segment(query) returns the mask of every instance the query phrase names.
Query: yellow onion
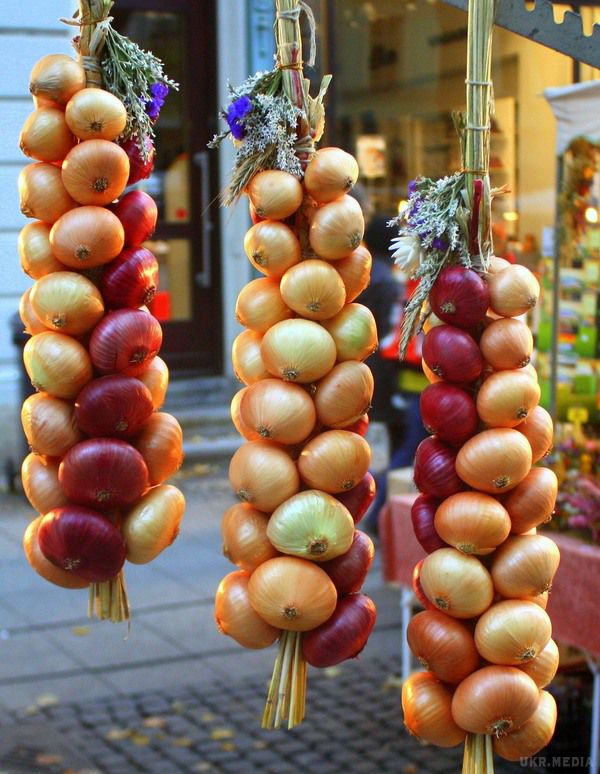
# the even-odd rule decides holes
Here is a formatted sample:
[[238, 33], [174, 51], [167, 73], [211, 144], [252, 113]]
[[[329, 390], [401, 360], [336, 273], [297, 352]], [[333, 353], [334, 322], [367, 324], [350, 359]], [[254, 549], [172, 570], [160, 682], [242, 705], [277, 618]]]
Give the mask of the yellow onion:
[[241, 570], [230, 573], [222, 579], [217, 590], [215, 600], [215, 622], [219, 631], [231, 637], [244, 647], [252, 649], [260, 649], [268, 647], [279, 637], [280, 629], [274, 628], [264, 620], [255, 612], [250, 603], [248, 591], [248, 582], [250, 578], [250, 573]]
[[558, 568], [560, 557], [558, 548], [553, 540], [543, 535], [511, 535], [494, 554], [491, 572], [495, 588], [501, 595], [512, 598], [537, 595], [550, 590], [553, 578]]
[[259, 616], [272, 626], [292, 631], [307, 631], [315, 628], [329, 619], [335, 609], [337, 601], [337, 594], [334, 584], [325, 571], [312, 562], [295, 557], [287, 556], [270, 559], [254, 570], [247, 585], [250, 603]]
[[18, 188], [20, 200], [20, 210], [25, 217], [37, 219], [49, 223], [54, 223], [63, 215], [77, 206], [67, 191], [62, 181], [60, 169], [52, 164], [43, 162], [37, 162], [28, 165], [21, 170], [18, 179]]
[[170, 485], [161, 485], [152, 488], [128, 511], [123, 515], [121, 529], [127, 548], [126, 559], [135, 564], [144, 564], [153, 560], [166, 548], [171, 545], [178, 535], [185, 508], [185, 498], [178, 488]]
[[518, 668], [507, 666], [486, 666], [474, 672], [462, 681], [456, 689], [452, 701], [452, 714], [455, 722], [462, 728], [471, 733], [488, 734], [496, 737], [500, 737], [523, 725], [533, 714], [538, 704], [539, 691], [533, 680]]
[[221, 531], [223, 539], [223, 554], [233, 563], [237, 565], [242, 569], [251, 572], [264, 562], [278, 555], [278, 552], [267, 537], [267, 528], [269, 516], [246, 503], [238, 503], [227, 509], [223, 515], [221, 523]]
[[533, 335], [527, 325], [521, 321], [508, 317], [493, 321], [483, 332], [479, 343], [485, 361], [496, 370], [515, 369], [523, 367], [529, 363], [533, 348]]
[[423, 358], [421, 361], [421, 367], [426, 378], [427, 378], [428, 382], [432, 384], [443, 381], [441, 377], [437, 376], [432, 369], [431, 370], [426, 363]]
[[82, 141], [68, 153], [62, 164], [62, 181], [69, 194], [78, 204], [103, 206], [108, 204], [121, 195], [128, 181], [130, 169], [129, 159], [126, 152], [117, 144], [108, 140], [95, 139]]
[[330, 333], [336, 345], [337, 357], [338, 361], [351, 360], [363, 360], [374, 352], [377, 348], [378, 344], [376, 322], [370, 309], [362, 304], [356, 303], [346, 304], [338, 314], [322, 323], [324, 328]]
[[91, 361], [87, 350], [76, 340], [64, 334], [49, 331], [35, 335], [26, 342], [23, 355], [24, 365], [34, 387], [38, 390], [46, 392], [55, 397], [70, 399], [74, 399], [85, 384], [92, 379], [93, 373]]
[[535, 755], [550, 743], [556, 726], [557, 712], [556, 700], [548, 691], [541, 691], [536, 709], [526, 722], [518, 728], [502, 736], [493, 738], [493, 751], [501, 757], [510, 761], [522, 761]]
[[84, 88], [77, 92], [68, 102], [65, 109], [65, 115], [66, 123], [75, 136], [82, 140], [94, 139], [115, 140], [124, 130], [127, 120], [127, 113], [124, 105], [120, 99], [105, 89], [91, 88]]
[[337, 314], [343, 308], [346, 298], [346, 293], [344, 284], [339, 274], [331, 264], [323, 260], [309, 259], [289, 268], [281, 278], [280, 291], [284, 302], [300, 316], [313, 320], [326, 320]]
[[345, 258], [336, 260], [334, 264], [342, 279], [346, 290], [346, 304], [354, 301], [369, 284], [370, 280], [372, 264], [372, 258], [371, 254], [365, 245], [361, 243], [352, 253]]
[[528, 311], [536, 305], [540, 290], [538, 281], [530, 270], [523, 265], [513, 264], [487, 278], [490, 297], [490, 306], [494, 312], [503, 317], [515, 317]]
[[22, 295], [19, 302], [19, 315], [24, 327], [24, 332], [33, 335], [49, 330], [36, 314], [31, 304], [31, 292], [32, 288], [28, 288]]
[[19, 137], [19, 145], [22, 152], [27, 156], [43, 162], [55, 162], [62, 161], [76, 141], [68, 127], [62, 110], [55, 108], [40, 108], [29, 115], [24, 124]]
[[260, 351], [263, 362], [269, 372], [273, 375], [288, 381], [303, 383], [310, 383], [321, 378], [332, 369], [336, 359], [336, 345], [330, 334], [319, 323], [302, 319], [292, 319], [279, 322], [270, 328], [265, 334], [261, 342]]
[[327, 561], [347, 552], [353, 542], [354, 530], [354, 521], [347, 508], [337, 498], [315, 489], [301, 492], [284, 501], [272, 514], [267, 524], [267, 536], [275, 548], [283, 553], [320, 562]]
[[299, 241], [292, 229], [280, 221], [265, 220], [255, 224], [247, 231], [244, 241], [244, 249], [249, 260], [256, 269], [263, 274], [270, 277], [279, 278], [292, 266], [298, 263], [301, 257], [301, 250]]
[[124, 229], [117, 216], [106, 208], [91, 205], [79, 207], [67, 213], [54, 223], [50, 233], [50, 244], [57, 259], [67, 266], [78, 269], [90, 268], [107, 263], [117, 256], [124, 247]]
[[25, 495], [34, 509], [40, 514], [44, 514], [53, 509], [65, 505], [68, 501], [66, 496], [58, 480], [58, 474], [59, 460], [31, 452], [24, 460], [21, 469], [21, 479]]
[[423, 325], [423, 332], [425, 333], [429, 332], [432, 328], [447, 324], [438, 317], [435, 313], [430, 311]]
[[440, 680], [451, 685], [458, 684], [469, 674], [477, 669], [480, 663], [480, 656], [475, 646], [473, 635], [467, 627], [458, 620], [436, 610], [423, 610], [411, 619], [407, 632], [407, 641], [411, 650], [425, 670], [430, 671]]
[[242, 423], [248, 430], [248, 434], [241, 432], [249, 440], [266, 439], [285, 444], [296, 444], [307, 438], [313, 430], [316, 420], [315, 406], [309, 394], [298, 385], [271, 378], [262, 380], [246, 388], [240, 402], [239, 410]]
[[55, 102], [64, 106], [74, 94], [86, 86], [86, 76], [85, 71], [81, 64], [73, 58], [63, 54], [54, 54], [45, 56], [36, 62], [30, 74], [29, 81], [29, 92], [34, 96]]
[[553, 639], [549, 639], [544, 648], [538, 653], [536, 657], [518, 666], [532, 678], [538, 687], [542, 689], [552, 681], [557, 671], [559, 663], [559, 650], [557, 645]]
[[264, 333], [275, 324], [285, 319], [293, 316], [293, 312], [285, 303], [281, 295], [278, 279], [266, 277], [253, 280], [244, 286], [240, 292], [236, 301], [235, 314], [236, 319], [243, 325], [258, 333]]
[[321, 206], [315, 213], [310, 224], [309, 235], [310, 246], [319, 257], [330, 260], [335, 260], [347, 257], [360, 245], [364, 234], [364, 219], [361, 208], [357, 200], [351, 196], [346, 195]]
[[44, 515], [40, 515], [29, 524], [25, 532], [23, 542], [24, 551], [28, 562], [33, 569], [44, 579], [60, 587], [72, 589], [82, 589], [89, 585], [88, 581], [80, 577], [73, 572], [64, 570], [51, 562], [46, 558], [39, 547], [38, 538], [38, 530]]
[[232, 362], [235, 375], [237, 379], [247, 385], [252, 384], [271, 375], [264, 365], [261, 354], [261, 347], [262, 335], [251, 330], [245, 330], [237, 336], [232, 345]]
[[303, 196], [302, 187], [298, 179], [293, 175], [285, 171], [271, 169], [260, 172], [253, 176], [247, 186], [246, 190], [252, 204], [258, 216], [278, 220], [282, 220], [293, 214], [301, 205]]
[[417, 672], [410, 675], [404, 682], [402, 686], [402, 708], [404, 716], [404, 724], [411, 734], [421, 740], [440, 747], [452, 747], [461, 743], [465, 737], [465, 731], [454, 722], [451, 711], [452, 699], [452, 691], [445, 685], [431, 672]]
[[238, 433], [249, 440], [250, 440], [249, 436], [252, 435], [252, 431], [250, 427], [246, 426], [241, 417], [240, 410], [241, 400], [248, 387], [244, 387], [236, 392], [233, 397], [230, 404], [230, 415], [234, 426]]
[[314, 397], [314, 402], [319, 422], [328, 427], [336, 429], [343, 428], [351, 425], [369, 410], [373, 394], [374, 384], [373, 376], [368, 366], [361, 362], [351, 360], [339, 363], [318, 383]]
[[18, 251], [22, 270], [33, 279], [38, 279], [52, 272], [64, 269], [63, 264], [54, 257], [49, 240], [50, 225], [41, 221], [27, 223], [20, 231], [18, 241]]
[[514, 427], [524, 421], [529, 414], [538, 404], [541, 392], [539, 385], [527, 375], [518, 370], [504, 370], [493, 373], [483, 382], [478, 393], [476, 403], [478, 413], [481, 420], [490, 427]]
[[515, 534], [522, 534], [535, 527], [550, 520], [554, 511], [558, 488], [558, 480], [554, 471], [548, 468], [534, 467], [523, 481], [503, 499], [503, 503], [508, 512], [511, 519], [511, 531]]
[[489, 554], [508, 537], [511, 527], [510, 519], [507, 511], [494, 497], [478, 492], [460, 492], [446, 498], [436, 510], [434, 522], [436, 532], [443, 541], [467, 554]]
[[367, 472], [370, 464], [371, 454], [369, 445], [359, 434], [344, 430], [331, 430], [319, 434], [303, 447], [298, 460], [298, 469], [302, 479], [309, 487], [333, 494], [349, 490], [356, 486]]
[[21, 408], [21, 421], [26, 438], [30, 447], [33, 452], [51, 457], [61, 457], [82, 438], [75, 416], [74, 404], [70, 401], [54, 397], [45, 393], [34, 393], [26, 398]]
[[531, 469], [532, 451], [528, 441], [521, 433], [509, 428], [495, 428], [478, 433], [467, 441], [459, 450], [456, 460], [456, 472], [463, 481], [473, 488], [493, 494], [497, 494], [515, 488], [527, 475]]
[[515, 427], [520, 432], [526, 437], [532, 448], [532, 461], [534, 464], [540, 460], [548, 454], [552, 447], [553, 441], [553, 423], [552, 418], [548, 412], [543, 407], [538, 405], [530, 411], [525, 421]]
[[169, 382], [169, 370], [164, 360], [158, 356], [155, 356], [147, 367], [136, 378], [143, 382], [149, 390], [151, 394], [153, 407], [155, 411], [161, 408], [164, 402]]
[[507, 260], [499, 256], [492, 256], [489, 263], [488, 270], [488, 274], [491, 275], [495, 274], [511, 265], [510, 261]]
[[150, 486], [161, 484], [179, 469], [183, 460], [183, 436], [181, 428], [176, 418], [170, 414], [158, 411], [150, 416], [139, 435], [135, 437], [134, 445], [142, 455], [148, 469], [149, 481]]
[[267, 441], [253, 441], [243, 445], [233, 454], [229, 468], [229, 479], [232, 487], [239, 499], [266, 513], [270, 513], [285, 500], [298, 492], [300, 484], [298, 472], [294, 463], [285, 451]]
[[454, 618], [471, 618], [481, 614], [491, 605], [494, 592], [491, 576], [487, 570], [477, 558], [464, 554], [453, 548], [441, 548], [426, 556], [421, 567], [419, 577], [422, 590], [428, 600], [438, 609]]
[[104, 305], [101, 293], [91, 281], [82, 275], [69, 271], [57, 271], [40, 278], [32, 289], [30, 299], [33, 310], [40, 320], [50, 329], [59, 331], [74, 336], [79, 336], [91, 330], [102, 317], [104, 313]]
[[545, 648], [552, 633], [550, 618], [542, 608], [534, 603], [517, 599], [508, 599], [494, 604], [479, 617], [474, 633], [477, 650], [485, 660], [491, 663], [510, 666], [517, 666], [533, 659]]
[[322, 204], [335, 200], [348, 193], [357, 181], [359, 170], [356, 159], [350, 154], [340, 148], [334, 147], [326, 147], [318, 150], [312, 157], [305, 170], [304, 185], [308, 193], [317, 203]]

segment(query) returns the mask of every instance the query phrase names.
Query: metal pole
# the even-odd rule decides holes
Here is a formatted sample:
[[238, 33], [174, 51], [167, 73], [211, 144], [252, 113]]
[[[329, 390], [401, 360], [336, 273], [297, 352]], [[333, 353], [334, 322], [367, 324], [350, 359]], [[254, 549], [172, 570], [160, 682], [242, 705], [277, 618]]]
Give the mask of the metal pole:
[[557, 197], [555, 217], [552, 286], [552, 327], [549, 382], [550, 390], [550, 413], [555, 423], [558, 417], [557, 394], [558, 364], [558, 340], [560, 316], [560, 251], [561, 221], [559, 202], [562, 189], [564, 172], [563, 167], [564, 159], [562, 155], [557, 158], [557, 182], [556, 187]]

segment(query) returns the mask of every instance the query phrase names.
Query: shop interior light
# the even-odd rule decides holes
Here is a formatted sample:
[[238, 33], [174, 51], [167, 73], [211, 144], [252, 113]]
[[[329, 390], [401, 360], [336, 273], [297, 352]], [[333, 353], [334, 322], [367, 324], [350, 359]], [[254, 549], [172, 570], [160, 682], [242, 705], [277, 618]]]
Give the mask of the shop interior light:
[[408, 207], [409, 203], [410, 202], [406, 199], [400, 199], [398, 203], [397, 210], [398, 208], [398, 215], [402, 214], [404, 210]]
[[517, 211], [505, 211], [502, 216], [504, 220], [510, 222], [514, 222], [518, 220], [519, 219], [519, 215]]
[[591, 224], [596, 224], [600, 221], [600, 217], [599, 212], [597, 207], [593, 206], [590, 206], [586, 208], [584, 215], [587, 222]]

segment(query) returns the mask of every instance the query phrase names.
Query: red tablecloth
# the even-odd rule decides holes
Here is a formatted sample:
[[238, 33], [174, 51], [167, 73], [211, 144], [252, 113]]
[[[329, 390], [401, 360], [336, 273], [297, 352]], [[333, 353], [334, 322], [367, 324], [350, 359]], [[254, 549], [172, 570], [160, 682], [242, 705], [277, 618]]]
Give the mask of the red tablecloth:
[[[589, 545], [564, 535], [553, 533], [549, 535], [558, 545], [561, 555], [560, 565], [554, 580], [548, 608], [553, 626], [553, 636], [557, 641], [580, 648], [596, 656], [600, 656], [600, 547]], [[412, 494], [391, 497], [380, 513], [379, 528], [383, 576], [388, 583], [410, 586], [414, 565], [426, 555], [414, 536], [410, 516], [410, 509], [417, 495]]]

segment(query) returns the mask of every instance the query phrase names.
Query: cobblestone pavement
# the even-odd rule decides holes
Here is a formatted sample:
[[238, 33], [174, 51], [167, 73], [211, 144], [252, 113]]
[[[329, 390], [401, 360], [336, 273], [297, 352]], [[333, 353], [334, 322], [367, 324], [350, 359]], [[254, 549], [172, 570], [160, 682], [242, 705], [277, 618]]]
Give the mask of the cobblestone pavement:
[[[265, 731], [259, 728], [266, 687], [263, 679], [216, 681], [202, 689], [198, 686], [170, 691], [157, 691], [110, 699], [39, 707], [4, 717], [0, 735], [0, 773], [5, 774], [93, 774], [103, 774], [224, 772], [234, 774], [297, 774], [308, 772], [323, 774], [373, 774], [381, 772], [407, 774], [461, 771], [461, 748], [443, 750], [420, 744], [403, 730], [399, 702], [398, 660], [371, 659], [367, 662], [358, 661], [328, 670], [312, 670], [309, 680], [306, 721], [294, 730]], [[531, 771], [520, 766], [497, 761], [496, 774]], [[13, 731], [12, 744], [5, 743]]]

